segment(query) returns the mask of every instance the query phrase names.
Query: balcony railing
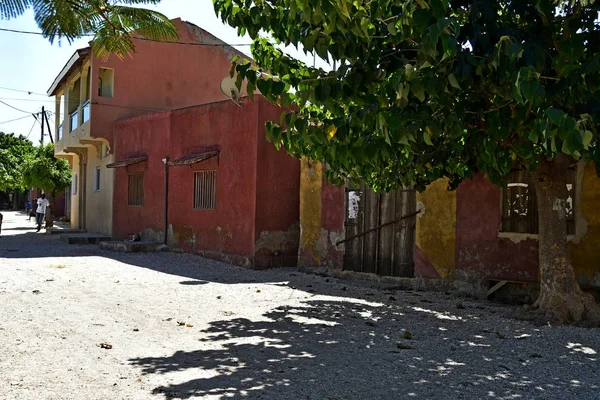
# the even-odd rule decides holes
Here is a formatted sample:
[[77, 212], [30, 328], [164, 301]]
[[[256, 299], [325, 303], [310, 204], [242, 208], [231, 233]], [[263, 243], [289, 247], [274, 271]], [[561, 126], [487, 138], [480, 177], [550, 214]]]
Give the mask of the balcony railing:
[[83, 115], [83, 123], [87, 122], [90, 118], [90, 100], [88, 99], [83, 105], [82, 109]]
[[78, 128], [78, 110], [76, 110], [70, 114], [70, 130], [72, 131]]
[[58, 127], [57, 134], [57, 140], [61, 140], [63, 135], [63, 126], [61, 123]]

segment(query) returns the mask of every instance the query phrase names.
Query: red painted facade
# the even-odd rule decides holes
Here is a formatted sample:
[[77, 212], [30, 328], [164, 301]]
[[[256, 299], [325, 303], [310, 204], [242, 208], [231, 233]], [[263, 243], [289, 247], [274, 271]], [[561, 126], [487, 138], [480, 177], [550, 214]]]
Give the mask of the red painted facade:
[[[165, 110], [169, 110], [216, 101], [223, 98], [220, 84], [223, 78], [228, 77], [233, 56], [248, 57], [197, 26], [177, 18], [171, 21], [178, 27], [179, 38], [176, 43], [165, 43], [134, 39], [135, 53], [122, 59], [112, 55], [105, 61], [92, 56], [91, 105], [90, 109], [93, 126], [92, 137], [107, 139], [112, 146], [113, 122], [120, 119]], [[98, 91], [99, 83], [97, 77], [99, 68], [114, 69], [114, 97], [100, 97]]]
[[[299, 235], [298, 217], [299, 211], [299, 162], [266, 141], [264, 127], [265, 121], [279, 118], [282, 110], [269, 104], [258, 95], [253, 103], [244, 98], [241, 108], [230, 100], [137, 117], [114, 123], [115, 161], [142, 154], [147, 155], [147, 161], [117, 169], [115, 175], [113, 229], [116, 240], [126, 238], [128, 234], [146, 231], [164, 232], [163, 201], [164, 170], [163, 157], [173, 160], [186, 155], [216, 148], [220, 150], [219, 156], [190, 166], [169, 166], [169, 224], [172, 230], [172, 243], [174, 247], [209, 257], [258, 268], [296, 265]], [[216, 210], [193, 210], [194, 172], [200, 170], [215, 170], [217, 175], [216, 194]], [[128, 206], [128, 173], [144, 173], [144, 203], [142, 207]]]
[[515, 243], [509, 239], [498, 236], [501, 219], [500, 201], [501, 195], [500, 188], [479, 174], [477, 176], [462, 183], [457, 190], [456, 229], [456, 267], [453, 277], [461, 279], [482, 281], [486, 279], [497, 278], [512, 280], [538, 282], [538, 240], [528, 239]]

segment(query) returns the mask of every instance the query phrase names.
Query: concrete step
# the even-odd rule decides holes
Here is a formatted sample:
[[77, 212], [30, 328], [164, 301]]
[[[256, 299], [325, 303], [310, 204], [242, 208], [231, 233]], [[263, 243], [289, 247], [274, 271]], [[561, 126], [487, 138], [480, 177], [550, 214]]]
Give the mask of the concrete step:
[[104, 241], [100, 243], [100, 248], [107, 250], [127, 253], [142, 252], [149, 252], [164, 251], [168, 249], [161, 243], [146, 241], [140, 241], [136, 242], [128, 241]]
[[46, 229], [46, 234], [54, 235], [61, 234], [69, 234], [84, 233], [80, 230], [71, 228], [53, 227], [51, 228]]
[[104, 241], [108, 241], [112, 238], [110, 236], [102, 234], [84, 233], [74, 233], [72, 234], [63, 234], [60, 236], [61, 240], [65, 241], [69, 244], [98, 244]]

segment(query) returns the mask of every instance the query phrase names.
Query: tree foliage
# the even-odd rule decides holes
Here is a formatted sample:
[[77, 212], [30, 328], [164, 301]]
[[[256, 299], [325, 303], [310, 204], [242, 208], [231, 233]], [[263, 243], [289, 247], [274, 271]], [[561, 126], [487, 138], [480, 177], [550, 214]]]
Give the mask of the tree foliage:
[[131, 36], [133, 31], [147, 39], [162, 41], [176, 40], [178, 37], [175, 25], [165, 16], [158, 12], [138, 7], [142, 5], [150, 5], [157, 4], [161, 0], [83, 0], [79, 1], [67, 0], [0, 0], [0, 19], [8, 19], [15, 18], [23, 14], [27, 9], [32, 8], [34, 12], [36, 21], [44, 36], [52, 42], [56, 39], [66, 39], [69, 43], [76, 39], [85, 35], [94, 34], [92, 46], [96, 54], [104, 59], [113, 53], [122, 57], [134, 51], [134, 47]]
[[[513, 0], [476, 1], [460, 0], [278, 0], [214, 0], [215, 9], [224, 21], [253, 37], [252, 53], [257, 67], [246, 60], [238, 60], [232, 71], [240, 86], [245, 80], [250, 94], [256, 88], [272, 102], [293, 107], [282, 119], [268, 124], [268, 135], [272, 141], [298, 157], [303, 156], [327, 162], [329, 179], [339, 183], [348, 177], [365, 179], [373, 188], [389, 190], [400, 185], [414, 185], [419, 188], [441, 177], [449, 177], [453, 188], [462, 180], [481, 170], [494, 182], [500, 183], [515, 160], [534, 170], [541, 158], [551, 158], [559, 153], [600, 162], [598, 134], [600, 83], [600, 37], [597, 22], [600, 6], [593, 1]], [[339, 66], [331, 71], [311, 67], [281, 52], [271, 43], [273, 39], [282, 44], [299, 46]], [[270, 40], [258, 35], [267, 31]]]
[[23, 167], [25, 162], [35, 151], [33, 144], [21, 135], [17, 136], [0, 132], [0, 190], [20, 190], [26, 187], [23, 174]]
[[54, 156], [54, 144], [46, 144], [48, 145], [38, 147], [32, 157], [28, 158], [23, 167], [23, 177], [24, 181], [28, 187], [40, 188], [45, 192], [55, 195], [60, 191], [65, 189], [71, 185], [71, 178], [72, 174], [67, 161]]

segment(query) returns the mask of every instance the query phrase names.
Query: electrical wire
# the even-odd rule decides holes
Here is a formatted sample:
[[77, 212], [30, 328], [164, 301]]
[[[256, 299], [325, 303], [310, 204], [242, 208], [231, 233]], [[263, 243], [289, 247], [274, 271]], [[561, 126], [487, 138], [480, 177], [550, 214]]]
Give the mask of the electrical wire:
[[23, 120], [23, 119], [31, 117], [34, 114], [30, 114], [32, 115], [29, 115], [14, 119], [6, 121], [4, 121], [0, 122], [0, 124], [4, 124], [17, 121], [19, 120]]
[[31, 91], [16, 89], [5, 87], [1, 87], [0, 85], [0, 89], [5, 90], [17, 92], [26, 93], [29, 95], [33, 95], [31, 94], [38, 95], [47, 96], [47, 94], [39, 93]]
[[[135, 37], [131, 37], [134, 39], [156, 42], [171, 44], [177, 44], [199, 46], [210, 46], [214, 47], [231, 46], [251, 46], [251, 43], [241, 43], [231, 44], [225, 43], [221, 44], [215, 43], [191, 43], [187, 42], [167, 41], [159, 41], [147, 38]], [[45, 35], [41, 32], [39, 32], [16, 30], [12, 29], [0, 28], [0, 31], [15, 33], [23, 34], [40, 35]], [[78, 37], [90, 37], [95, 36], [92, 34], [83, 34]]]
[[0, 103], [1, 103], [15, 110], [29, 114], [32, 114], [32, 112], [23, 110], [19, 108], [13, 106], [1, 100], [0, 99]]
[[54, 103], [55, 101], [56, 100], [48, 99], [40, 99], [22, 98], [4, 97], [0, 97], [0, 100], [8, 100], [34, 102], [39, 102]]
[[29, 138], [30, 135], [33, 130], [34, 126], [35, 128], [36, 123], [35, 119], [30, 130], [26, 137], [27, 138]]

